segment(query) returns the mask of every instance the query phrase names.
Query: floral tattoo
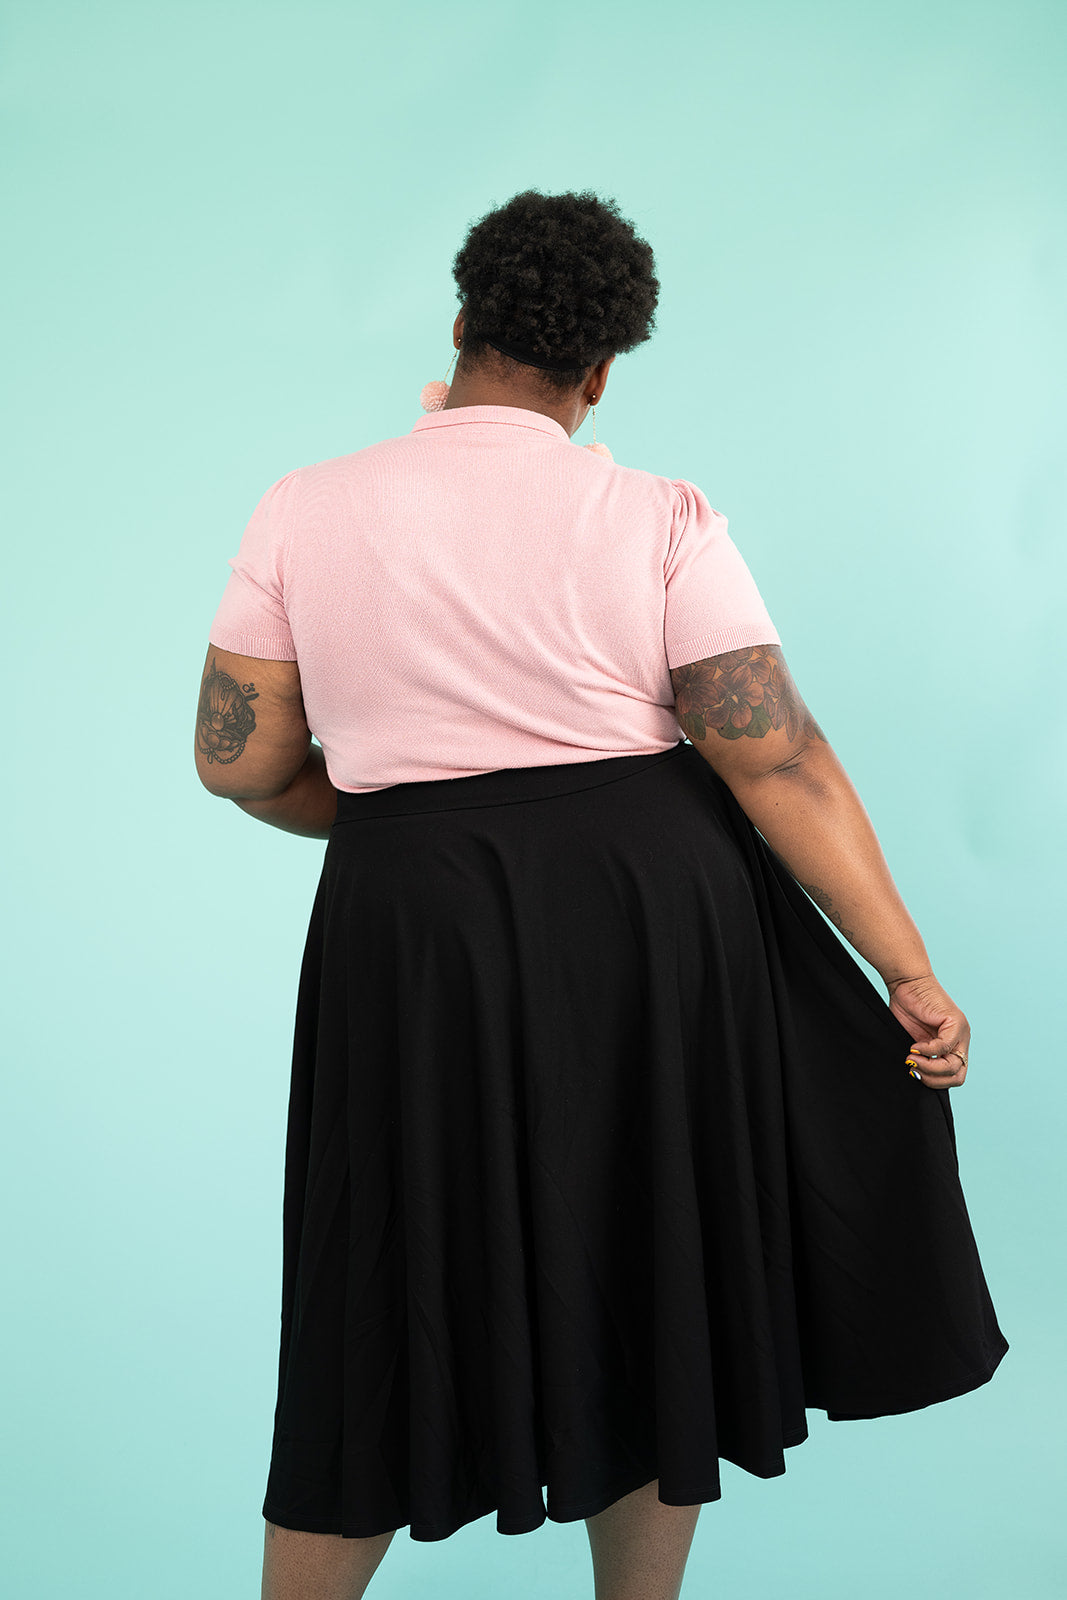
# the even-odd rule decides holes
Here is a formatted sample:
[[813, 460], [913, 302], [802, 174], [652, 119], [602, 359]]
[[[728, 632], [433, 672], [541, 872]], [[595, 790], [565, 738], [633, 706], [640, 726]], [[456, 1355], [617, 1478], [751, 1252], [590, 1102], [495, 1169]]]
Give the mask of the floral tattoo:
[[[702, 742], [711, 728], [727, 739], [764, 737], [770, 730], [784, 730], [790, 742], [799, 735], [829, 742], [803, 702], [778, 647], [770, 644], [747, 647], [672, 669], [671, 678], [676, 693], [676, 717], [690, 739]], [[845, 925], [829, 894], [815, 884], [801, 883], [802, 888], [845, 938], [855, 945], [855, 936]]]
[[208, 762], [231, 763], [242, 754], [249, 736], [255, 727], [255, 715], [249, 702], [259, 697], [252, 683], [239, 686], [231, 676], [216, 669], [215, 657], [203, 680], [198, 707], [197, 738], [198, 749]]
[[745, 737], [760, 738], [772, 730], [784, 730], [789, 741], [800, 735], [828, 741], [802, 700], [777, 645], [764, 644], [742, 648], [671, 669], [671, 679], [675, 691], [677, 719], [691, 740], [703, 741], [711, 729], [730, 740]]

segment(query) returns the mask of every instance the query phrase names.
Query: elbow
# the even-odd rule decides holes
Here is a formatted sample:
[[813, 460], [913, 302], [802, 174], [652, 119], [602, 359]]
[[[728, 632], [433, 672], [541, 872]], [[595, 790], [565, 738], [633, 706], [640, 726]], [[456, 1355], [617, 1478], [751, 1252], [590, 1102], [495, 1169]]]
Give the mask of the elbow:
[[306, 764], [311, 746], [310, 737], [306, 745], [292, 752], [290, 760], [282, 766], [272, 763], [273, 770], [267, 770], [265, 763], [221, 762], [211, 759], [198, 745], [195, 754], [196, 771], [201, 784], [214, 797], [240, 802], [264, 802], [276, 799], [290, 787]]
[[198, 760], [196, 767], [196, 773], [202, 787], [212, 796], [218, 798], [232, 798], [227, 790], [219, 785]]
[[825, 758], [832, 753], [827, 742], [806, 737], [800, 748], [785, 761], [768, 770], [764, 778], [785, 781], [818, 797], [824, 796], [828, 791], [828, 775]]
[[237, 787], [229, 787], [208, 781], [201, 776], [201, 780], [206, 790], [214, 797], [232, 801], [238, 805], [269, 801], [278, 797], [289, 787], [288, 783], [273, 786], [268, 789], [254, 789], [250, 792], [248, 783]]
[[214, 797], [233, 801], [239, 804], [244, 801], [260, 801], [273, 799], [284, 791], [291, 779], [287, 779], [284, 783], [275, 782], [268, 785], [257, 785], [246, 779], [238, 784], [224, 775], [225, 769], [216, 769], [214, 762], [209, 766], [198, 761], [196, 771], [203, 788]]

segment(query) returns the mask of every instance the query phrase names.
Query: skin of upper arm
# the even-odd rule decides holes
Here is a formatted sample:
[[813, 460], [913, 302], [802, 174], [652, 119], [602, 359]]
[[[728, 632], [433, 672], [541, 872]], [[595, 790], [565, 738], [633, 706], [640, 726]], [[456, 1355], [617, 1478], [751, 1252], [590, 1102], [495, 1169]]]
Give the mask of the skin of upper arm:
[[817, 743], [829, 743], [801, 697], [778, 645], [760, 643], [669, 669], [675, 696], [675, 716], [686, 735], [727, 785], [735, 790], [774, 774], [801, 769], [805, 753]]
[[223, 798], [257, 800], [273, 798], [284, 790], [303, 766], [311, 746], [311, 732], [307, 725], [297, 662], [254, 658], [226, 651], [209, 643], [202, 676], [196, 723], [195, 748], [196, 773], [209, 793]]

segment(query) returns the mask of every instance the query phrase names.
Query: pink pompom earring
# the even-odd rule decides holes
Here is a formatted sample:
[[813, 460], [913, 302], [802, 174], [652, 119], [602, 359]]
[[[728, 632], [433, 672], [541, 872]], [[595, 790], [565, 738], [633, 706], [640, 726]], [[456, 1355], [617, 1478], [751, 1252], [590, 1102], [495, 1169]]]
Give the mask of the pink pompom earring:
[[[432, 380], [423, 387], [420, 396], [420, 403], [424, 411], [428, 413], [440, 411], [444, 407], [450, 392], [448, 374], [459, 353], [459, 346], [457, 346], [447, 372], [445, 380]], [[596, 440], [595, 396], [590, 405], [593, 418], [593, 441], [583, 447], [591, 452], [608, 460], [613, 460], [612, 453], [605, 444]]]
[[608, 460], [613, 460], [612, 453], [604, 443], [596, 441], [596, 428], [595, 401], [591, 405], [593, 421], [593, 441], [585, 446], [587, 450]]
[[444, 406], [450, 391], [450, 385], [448, 381], [448, 374], [459, 353], [458, 345], [447, 372], [445, 380], [434, 380], [427, 383], [421, 391], [420, 402], [423, 410], [428, 413], [440, 411]]

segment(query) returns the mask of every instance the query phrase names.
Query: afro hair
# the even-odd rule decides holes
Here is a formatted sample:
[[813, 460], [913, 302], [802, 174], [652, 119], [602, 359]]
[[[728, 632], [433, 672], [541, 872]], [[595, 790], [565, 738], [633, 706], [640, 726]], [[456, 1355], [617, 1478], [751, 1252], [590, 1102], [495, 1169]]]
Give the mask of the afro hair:
[[[651, 336], [659, 290], [652, 249], [620, 214], [615, 202], [588, 191], [550, 195], [528, 188], [472, 225], [451, 266], [464, 312], [462, 348], [466, 361], [492, 365], [528, 380], [534, 374], [546, 389], [569, 392], [601, 361], [633, 349]], [[548, 371], [503, 355], [485, 342], [495, 337], [547, 360], [571, 360], [570, 371]]]

